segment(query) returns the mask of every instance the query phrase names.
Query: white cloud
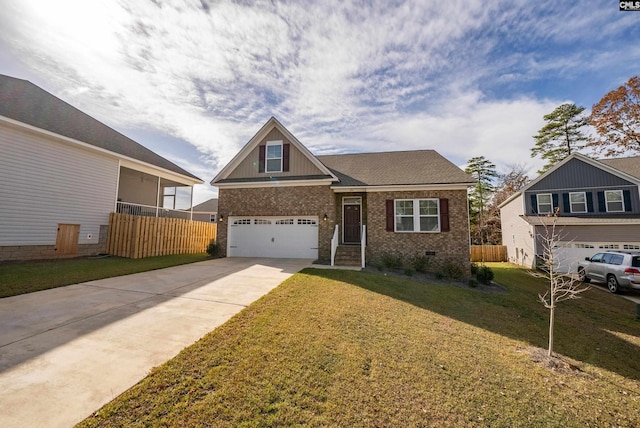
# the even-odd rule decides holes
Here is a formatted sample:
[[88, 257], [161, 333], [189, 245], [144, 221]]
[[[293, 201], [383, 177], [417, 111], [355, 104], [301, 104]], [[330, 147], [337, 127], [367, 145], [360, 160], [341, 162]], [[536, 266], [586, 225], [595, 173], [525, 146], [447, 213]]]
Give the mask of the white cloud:
[[[637, 22], [592, 1], [582, 7], [551, 2], [486, 2], [479, 0], [436, 2], [399, 2], [375, 1], [370, 5], [336, 0], [289, 2], [258, 1], [250, 3], [223, 1], [210, 2], [204, 9], [200, 2], [175, 0], [102, 2], [86, 0], [60, 0], [53, 2], [23, 0], [6, 5], [0, 13], [1, 39], [61, 97], [99, 119], [118, 128], [149, 128], [187, 141], [203, 153], [200, 159], [188, 159], [175, 152], [164, 155], [207, 181], [229, 160], [272, 114], [278, 117], [302, 142], [318, 152], [369, 151], [434, 148], [458, 164], [473, 156], [484, 155], [500, 166], [524, 161], [536, 164], [528, 156], [533, 134], [542, 126], [542, 116], [554, 109], [565, 96], [537, 96], [529, 91], [488, 98], [482, 87], [534, 81], [550, 73], [565, 75], [579, 69], [596, 69], [625, 60], [603, 49], [586, 52], [569, 49], [571, 44], [592, 36], [593, 28], [603, 29], [592, 37], [595, 42], [621, 34]], [[529, 46], [545, 45], [546, 41], [560, 44], [567, 52], [542, 54]], [[640, 53], [638, 47], [626, 50], [635, 59]]]

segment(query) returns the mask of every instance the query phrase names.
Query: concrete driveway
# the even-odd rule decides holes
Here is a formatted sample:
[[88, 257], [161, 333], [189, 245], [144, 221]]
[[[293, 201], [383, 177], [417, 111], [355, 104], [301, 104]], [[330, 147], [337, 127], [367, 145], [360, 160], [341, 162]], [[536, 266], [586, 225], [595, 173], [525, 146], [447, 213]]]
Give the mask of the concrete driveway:
[[138, 382], [153, 368], [173, 357], [181, 350], [221, 324], [301, 269], [310, 265], [312, 260], [225, 258], [114, 278], [94, 281], [0, 300], [0, 426], [5, 428], [35, 426], [68, 427], [89, 416], [103, 405]]

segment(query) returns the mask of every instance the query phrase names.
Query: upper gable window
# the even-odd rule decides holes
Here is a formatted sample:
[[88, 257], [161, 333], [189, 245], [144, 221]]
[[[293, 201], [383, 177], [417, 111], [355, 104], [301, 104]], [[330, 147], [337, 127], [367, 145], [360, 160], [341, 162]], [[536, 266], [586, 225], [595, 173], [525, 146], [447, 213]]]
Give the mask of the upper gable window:
[[605, 191], [606, 211], [609, 212], [624, 212], [625, 210], [622, 190], [615, 190], [613, 191]]
[[570, 213], [587, 213], [586, 196], [585, 192], [572, 192], [569, 194], [570, 202]]
[[278, 172], [282, 172], [283, 156], [283, 141], [268, 141], [266, 144], [266, 165], [265, 172], [271, 173]]
[[540, 214], [544, 214], [551, 213], [553, 210], [552, 194], [537, 194], [537, 212]]

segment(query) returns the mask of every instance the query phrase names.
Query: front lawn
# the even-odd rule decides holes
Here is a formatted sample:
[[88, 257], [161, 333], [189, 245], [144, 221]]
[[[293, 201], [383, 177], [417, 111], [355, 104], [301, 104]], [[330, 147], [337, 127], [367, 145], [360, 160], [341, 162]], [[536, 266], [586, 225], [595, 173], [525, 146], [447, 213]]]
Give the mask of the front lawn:
[[151, 257], [142, 259], [131, 259], [116, 257], [102, 257], [37, 261], [0, 263], [0, 297], [6, 297], [99, 279], [136, 273], [206, 260], [210, 257], [206, 253]]
[[531, 427], [640, 426], [640, 322], [636, 320], [633, 303], [597, 290], [587, 291], [580, 300], [561, 303], [556, 316], [556, 351], [562, 355], [567, 367], [553, 369], [532, 360], [529, 350], [546, 346], [548, 312], [536, 299], [545, 286], [525, 271], [505, 265], [493, 265], [497, 281], [507, 287], [509, 293], [489, 293], [447, 285], [425, 283], [373, 273], [307, 269], [293, 277], [167, 363], [153, 370], [149, 376], [83, 422], [79, 426], [201, 426], [234, 427], [274, 426], [405, 427], [428, 426]]

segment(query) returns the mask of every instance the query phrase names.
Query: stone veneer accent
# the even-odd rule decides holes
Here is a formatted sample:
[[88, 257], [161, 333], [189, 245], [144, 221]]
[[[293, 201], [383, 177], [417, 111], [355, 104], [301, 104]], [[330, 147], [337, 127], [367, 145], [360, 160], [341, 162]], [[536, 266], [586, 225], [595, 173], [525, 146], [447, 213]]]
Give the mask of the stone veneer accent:
[[44, 260], [49, 259], [59, 259], [80, 257], [101, 254], [106, 252], [106, 245], [108, 233], [109, 225], [101, 225], [100, 227], [98, 243], [94, 244], [79, 244], [77, 253], [73, 254], [63, 255], [56, 254], [55, 245], [35, 245], [13, 246], [0, 246], [0, 261]]
[[[467, 208], [467, 192], [462, 190], [444, 191], [383, 192], [372, 192], [367, 194], [366, 209], [368, 213], [366, 258], [368, 263], [385, 253], [400, 254], [406, 258], [418, 255], [425, 255], [427, 251], [435, 251], [434, 266], [440, 266], [445, 263], [452, 263], [463, 268], [466, 275], [470, 274], [470, 253], [469, 226]], [[399, 233], [386, 231], [386, 199], [412, 199], [414, 198], [447, 198], [449, 201], [450, 231], [437, 233]]]
[[[219, 188], [218, 201], [218, 216], [224, 216], [223, 222], [218, 222], [218, 229], [217, 240], [221, 248], [222, 255], [226, 256], [228, 224], [226, 220], [231, 216], [318, 216], [319, 220], [319, 260], [330, 260], [330, 244], [337, 218], [334, 192], [327, 186], [302, 186], [300, 187], [277, 187], [230, 189]], [[325, 213], [330, 217], [326, 222], [322, 220]]]

